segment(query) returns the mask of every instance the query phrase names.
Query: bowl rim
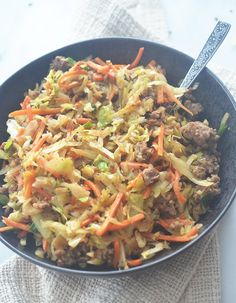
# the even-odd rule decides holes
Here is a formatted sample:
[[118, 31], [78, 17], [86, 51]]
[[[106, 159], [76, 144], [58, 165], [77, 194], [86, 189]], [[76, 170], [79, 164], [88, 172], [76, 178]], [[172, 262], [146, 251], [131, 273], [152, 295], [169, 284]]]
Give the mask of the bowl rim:
[[[37, 256], [33, 257], [20, 250], [16, 247], [12, 245], [0, 235], [0, 241], [15, 253], [34, 264], [50, 270], [54, 270], [60, 273], [78, 275], [90, 277], [116, 277], [126, 275], [138, 271], [144, 270], [168, 260], [169, 260], [183, 252], [200, 240], [219, 222], [229, 208], [236, 196], [236, 185], [234, 190], [223, 209], [215, 220], [214, 220], [200, 233], [198, 237], [187, 243], [183, 246], [174, 251], [169, 255], [161, 257], [156, 260], [151, 260], [147, 263], [144, 263], [139, 266], [121, 270], [98, 271], [94, 270], [88, 271], [81, 269], [76, 269], [64, 267], [60, 267], [54, 264], [47, 263], [42, 259], [37, 259]], [[154, 46], [160, 46], [164, 49], [175, 51], [180, 56], [184, 57], [192, 63], [195, 60], [190, 56], [176, 49], [158, 42], [142, 39], [127, 37], [105, 37], [101, 38], [97, 38], [80, 41], [72, 44], [67, 45], [40, 56], [21, 68], [7, 79], [0, 85], [0, 89], [7, 85], [11, 79], [33, 63], [47, 56], [51, 56], [56, 55], [60, 52], [64, 52], [67, 48], [79, 46], [81, 44], [101, 42], [107, 42], [108, 40], [119, 41], [117, 40], [123, 41], [128, 40], [136, 42], [140, 44], [145, 44], [147, 48], [149, 45]], [[225, 92], [236, 113], [236, 102], [226, 86], [223, 83], [209, 68], [205, 67], [203, 71], [204, 71], [219, 84], [221, 89]]]

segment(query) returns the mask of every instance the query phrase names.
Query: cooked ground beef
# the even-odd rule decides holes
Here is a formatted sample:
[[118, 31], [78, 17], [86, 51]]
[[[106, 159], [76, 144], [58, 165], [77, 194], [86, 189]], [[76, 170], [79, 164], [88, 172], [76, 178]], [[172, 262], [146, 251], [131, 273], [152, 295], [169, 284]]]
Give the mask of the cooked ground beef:
[[96, 250], [95, 254], [97, 258], [101, 259], [106, 263], [111, 266], [113, 261], [114, 253], [114, 249], [112, 248], [108, 248], [107, 251], [102, 250], [100, 249]]
[[134, 149], [135, 155], [135, 157], [136, 161], [141, 162], [148, 162], [150, 159], [152, 155], [152, 148], [148, 148], [146, 143], [144, 142], [140, 142], [136, 144]]
[[165, 116], [165, 108], [163, 107], [161, 107], [157, 110], [152, 112], [149, 117], [147, 121], [148, 126], [152, 127], [153, 126], [159, 126], [164, 122]]
[[192, 217], [195, 221], [198, 221], [201, 215], [205, 213], [206, 211], [204, 207], [202, 205], [200, 201], [196, 202], [196, 203], [191, 206], [193, 207], [189, 207], [189, 212]]
[[219, 160], [217, 156], [213, 154], [209, 154], [207, 153], [200, 159], [194, 162], [192, 166], [191, 167], [193, 173], [196, 177], [200, 179], [204, 179], [212, 175], [213, 174], [218, 174], [219, 170]]
[[190, 100], [186, 100], [184, 103], [184, 106], [190, 110], [193, 114], [193, 116], [197, 116], [199, 114], [203, 111], [203, 108], [201, 104], [199, 103], [194, 103]]
[[204, 193], [207, 195], [215, 196], [219, 194], [220, 194], [220, 178], [219, 176], [214, 174], [215, 175], [213, 175], [209, 178], [207, 180], [212, 182], [214, 183], [210, 186], [205, 188]]
[[205, 149], [209, 149], [212, 150], [216, 148], [217, 141], [219, 137], [217, 134], [215, 129], [211, 128], [203, 123], [199, 121], [194, 121], [196, 122], [190, 122], [181, 128], [182, 134], [184, 138], [193, 142], [198, 146]]
[[156, 204], [157, 207], [160, 213], [161, 217], [166, 218], [173, 218], [177, 216], [177, 211], [175, 205], [175, 201], [173, 200], [167, 200], [163, 198], [158, 198]]
[[64, 250], [58, 250], [56, 255], [57, 255], [58, 258], [57, 263], [58, 266], [65, 266], [77, 265], [82, 268], [86, 267], [86, 263], [88, 259], [88, 256], [86, 255], [89, 250], [89, 248], [87, 244], [85, 243], [80, 243], [77, 247], [72, 250], [70, 249], [69, 248], [63, 251]]
[[159, 173], [155, 168], [149, 167], [151, 168], [147, 168], [143, 170], [143, 176], [145, 184], [145, 185], [149, 185], [155, 182], [159, 179]]
[[142, 93], [140, 97], [142, 101], [143, 99], [149, 97], [147, 98], [152, 98], [154, 100], [156, 99], [156, 95], [154, 90], [151, 88], [149, 88], [145, 89]]
[[64, 72], [68, 70], [69, 70], [70, 66], [71, 67], [69, 63], [68, 62], [65, 57], [61, 56], [57, 56], [52, 62], [50, 66], [50, 69], [53, 69], [57, 71], [58, 70], [60, 70]]

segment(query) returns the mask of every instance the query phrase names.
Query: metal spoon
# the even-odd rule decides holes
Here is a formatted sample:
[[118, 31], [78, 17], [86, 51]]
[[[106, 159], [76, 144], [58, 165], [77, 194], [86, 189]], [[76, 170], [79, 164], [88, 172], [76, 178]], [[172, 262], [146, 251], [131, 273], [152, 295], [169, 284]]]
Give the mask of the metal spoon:
[[224, 40], [228, 33], [230, 29], [231, 25], [228, 23], [222, 21], [218, 21], [215, 27], [209, 37], [200, 53], [193, 63], [185, 77], [182, 82], [180, 86], [181, 87], [189, 88], [190, 86], [203, 69], [207, 64], [213, 56]]

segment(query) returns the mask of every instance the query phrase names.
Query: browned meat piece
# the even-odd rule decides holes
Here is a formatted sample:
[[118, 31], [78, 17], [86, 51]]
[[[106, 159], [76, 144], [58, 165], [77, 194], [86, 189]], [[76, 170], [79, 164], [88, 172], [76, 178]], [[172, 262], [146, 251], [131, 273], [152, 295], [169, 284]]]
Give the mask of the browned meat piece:
[[57, 71], [60, 70], [64, 72], [68, 70], [69, 70], [70, 66], [71, 67], [69, 63], [68, 62], [65, 57], [61, 56], [56, 56], [54, 60], [52, 62], [50, 66], [50, 69], [53, 69]]
[[143, 170], [143, 177], [145, 184], [145, 185], [149, 185], [155, 182], [159, 179], [159, 173], [155, 168], [149, 167], [151, 168], [147, 168]]
[[211, 128], [203, 123], [199, 121], [194, 121], [196, 122], [190, 122], [181, 128], [182, 133], [183, 137], [193, 142], [200, 147], [206, 149], [214, 149], [216, 148], [216, 144], [219, 137], [217, 134], [215, 129]]
[[200, 202], [199, 200], [198, 202], [193, 205], [189, 210], [190, 214], [195, 221], [198, 221], [201, 215], [203, 215], [206, 211], [205, 209]]
[[213, 155], [207, 154], [205, 154], [204, 157], [197, 161], [195, 161], [191, 167], [193, 173], [197, 178], [204, 179], [212, 175], [213, 174], [218, 174], [219, 170], [219, 161], [216, 155], [212, 154]]
[[177, 216], [177, 211], [176, 209], [174, 200], [166, 200], [162, 198], [160, 199], [159, 197], [156, 204], [159, 211], [162, 217], [167, 218], [173, 218]]
[[49, 202], [45, 201], [36, 201], [38, 202], [34, 202], [33, 205], [34, 208], [41, 209], [49, 208], [50, 206]]
[[78, 266], [83, 268], [86, 267], [88, 258], [86, 254], [89, 250], [89, 248], [86, 243], [80, 243], [76, 248], [72, 250], [68, 248], [63, 249], [65, 250], [60, 249], [56, 251], [58, 252], [56, 254], [58, 258], [57, 263], [58, 266], [63, 266], [67, 265], [67, 266], [75, 264], [79, 265]]
[[194, 103], [189, 100], [187, 100], [184, 102], [184, 106], [190, 110], [193, 114], [193, 116], [196, 116], [203, 111], [203, 108], [201, 104], [199, 103]]
[[220, 177], [217, 175], [212, 175], [211, 177], [206, 180], [213, 182], [213, 185], [210, 186], [205, 188], [204, 193], [208, 195], [214, 196], [220, 194]]
[[152, 155], [152, 148], [148, 148], [146, 143], [144, 142], [140, 142], [135, 145], [135, 157], [136, 161], [141, 162], [148, 162], [150, 159]]
[[141, 96], [141, 99], [145, 98], [149, 97], [147, 98], [152, 98], [154, 100], [156, 99], [156, 95], [154, 90], [152, 88], [148, 88], [144, 90]]
[[149, 119], [147, 120], [147, 124], [150, 126], [159, 126], [164, 122], [165, 116], [165, 108], [161, 107], [157, 110], [152, 112], [150, 115]]

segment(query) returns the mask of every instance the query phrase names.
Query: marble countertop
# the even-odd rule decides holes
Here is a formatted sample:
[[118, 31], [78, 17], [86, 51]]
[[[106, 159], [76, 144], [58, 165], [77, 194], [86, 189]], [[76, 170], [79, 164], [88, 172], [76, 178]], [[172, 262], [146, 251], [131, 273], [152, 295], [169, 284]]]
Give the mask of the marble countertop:
[[[17, 1], [11, 0], [6, 1], [0, 0], [0, 25], [1, 29], [0, 34], [0, 83], [21, 67], [31, 61], [45, 53], [68, 44], [68, 40], [64, 44], [63, 37], [63, 27], [61, 27], [60, 35], [56, 32], [51, 33], [47, 32], [52, 21], [56, 21], [52, 14], [57, 3], [57, 13], [63, 14], [65, 1], [47, 1], [43, 0], [39, 1], [21, 0]], [[232, 0], [210, 0], [206, 1], [188, 0], [180, 0], [174, 2], [173, 0], [163, 0], [162, 2], [165, 9], [169, 32], [169, 39], [173, 46], [193, 57], [197, 55], [212, 29], [215, 23], [219, 19], [231, 23], [232, 27], [230, 33], [212, 61], [213, 63], [230, 69], [236, 71], [236, 1]], [[236, 289], [235, 285], [236, 277], [236, 242], [233, 240], [236, 235], [236, 203], [233, 204], [219, 225], [219, 237], [221, 257], [222, 285], [222, 291], [223, 295], [222, 302], [235, 302], [236, 294]], [[0, 264], [8, 258], [14, 254], [0, 242], [1, 255], [0, 253]], [[62, 15], [64, 24], [68, 24], [70, 21], [69, 16]], [[76, 0], [70, 0], [71, 3]]]

